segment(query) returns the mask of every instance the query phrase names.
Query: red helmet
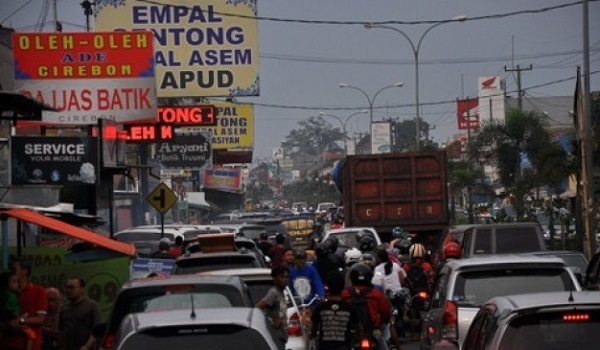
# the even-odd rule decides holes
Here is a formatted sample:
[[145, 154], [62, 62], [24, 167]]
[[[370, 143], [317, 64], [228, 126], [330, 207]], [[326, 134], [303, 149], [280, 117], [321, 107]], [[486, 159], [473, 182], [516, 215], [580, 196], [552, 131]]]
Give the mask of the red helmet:
[[461, 258], [461, 248], [460, 246], [457, 242], [451, 241], [444, 246], [444, 248], [443, 252], [446, 259], [450, 258], [459, 259]]

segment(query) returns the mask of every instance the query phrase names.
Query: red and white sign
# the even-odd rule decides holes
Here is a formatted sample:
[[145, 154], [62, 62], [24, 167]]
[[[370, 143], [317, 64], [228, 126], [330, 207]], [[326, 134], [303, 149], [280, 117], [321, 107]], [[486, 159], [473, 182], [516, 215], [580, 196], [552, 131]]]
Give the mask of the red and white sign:
[[15, 90], [53, 107], [60, 112], [43, 112], [42, 121], [50, 123], [83, 125], [96, 125], [99, 118], [112, 119], [119, 123], [144, 119], [157, 114], [157, 105], [155, 87], [153, 53], [153, 36], [151, 32], [139, 31], [140, 32], [80, 33], [14, 33], [12, 37], [15, 68]]
[[242, 190], [241, 172], [240, 169], [214, 168], [205, 170], [204, 181], [204, 187], [229, 192], [238, 192]]
[[461, 130], [468, 130], [466, 129], [477, 130], [479, 127], [479, 114], [478, 99], [474, 98], [476, 99], [457, 100], [457, 111], [458, 129]]

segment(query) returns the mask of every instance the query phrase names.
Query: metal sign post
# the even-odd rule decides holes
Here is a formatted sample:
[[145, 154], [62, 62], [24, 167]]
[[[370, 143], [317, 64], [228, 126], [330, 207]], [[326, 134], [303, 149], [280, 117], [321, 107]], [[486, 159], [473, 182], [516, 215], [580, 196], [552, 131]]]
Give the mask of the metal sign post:
[[147, 201], [160, 213], [161, 219], [161, 238], [165, 237], [164, 236], [164, 215], [177, 201], [177, 196], [174, 191], [165, 184], [166, 183], [161, 182], [147, 197]]

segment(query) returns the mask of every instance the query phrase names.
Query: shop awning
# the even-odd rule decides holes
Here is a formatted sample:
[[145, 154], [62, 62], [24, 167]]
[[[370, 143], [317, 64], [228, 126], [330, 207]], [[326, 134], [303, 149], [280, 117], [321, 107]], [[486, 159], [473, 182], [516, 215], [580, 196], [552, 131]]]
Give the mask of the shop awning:
[[210, 209], [211, 205], [205, 200], [205, 193], [203, 192], [188, 192], [187, 195], [188, 205], [191, 207], [203, 209]]
[[7, 215], [16, 219], [28, 222], [72, 237], [95, 245], [103, 248], [131, 256], [135, 256], [135, 249], [134, 245], [113, 240], [94, 232], [75, 226], [28, 209], [21, 208], [17, 208], [3, 212]]

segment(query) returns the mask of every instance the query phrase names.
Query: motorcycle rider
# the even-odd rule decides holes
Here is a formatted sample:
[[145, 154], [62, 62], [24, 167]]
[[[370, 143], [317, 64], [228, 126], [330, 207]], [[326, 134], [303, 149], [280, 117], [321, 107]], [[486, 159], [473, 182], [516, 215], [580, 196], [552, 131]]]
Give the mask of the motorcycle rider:
[[[407, 274], [407, 280], [411, 296], [417, 296], [424, 292], [425, 292], [427, 299], [430, 294], [433, 276], [433, 269], [431, 265], [424, 260], [427, 253], [425, 247], [419, 243], [414, 243], [409, 249], [410, 265], [405, 265], [404, 268]], [[421, 300], [417, 298], [412, 300], [410, 320], [411, 326], [411, 340], [419, 340], [418, 329], [421, 322], [420, 313], [424, 307], [425, 300]]]
[[[343, 290], [341, 294], [342, 300], [348, 303], [352, 304], [356, 294], [362, 294], [366, 300], [368, 308], [368, 320], [361, 319], [362, 325], [363, 335], [372, 336], [377, 340], [379, 350], [388, 350], [387, 344], [382, 335], [382, 328], [390, 323], [392, 307], [387, 297], [379, 290], [372, 285], [373, 272], [369, 266], [361, 263], [357, 263], [352, 266], [350, 273], [351, 286]], [[372, 329], [372, 334], [368, 334], [370, 329]]]

